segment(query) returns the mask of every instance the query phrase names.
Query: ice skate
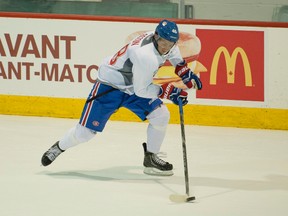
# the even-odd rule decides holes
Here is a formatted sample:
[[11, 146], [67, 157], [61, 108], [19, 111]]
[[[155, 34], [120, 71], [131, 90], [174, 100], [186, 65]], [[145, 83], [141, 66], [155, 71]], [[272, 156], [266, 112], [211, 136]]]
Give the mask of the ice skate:
[[158, 155], [147, 151], [147, 148], [146, 143], [143, 143], [144, 153], [144, 163], [143, 161], [144, 169], [144, 173], [149, 175], [166, 176], [170, 176], [174, 174], [172, 170], [173, 169], [173, 165], [159, 158]]
[[64, 153], [64, 151], [60, 149], [58, 143], [59, 145], [59, 141], [57, 141], [53, 146], [44, 153], [42, 157], [41, 162], [43, 166], [47, 166], [51, 164], [63, 151]]

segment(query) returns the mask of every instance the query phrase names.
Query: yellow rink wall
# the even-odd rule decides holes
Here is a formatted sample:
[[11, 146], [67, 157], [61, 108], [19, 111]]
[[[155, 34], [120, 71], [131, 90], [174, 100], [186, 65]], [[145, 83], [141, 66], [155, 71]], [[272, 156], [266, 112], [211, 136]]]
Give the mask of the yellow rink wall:
[[[232, 127], [251, 128], [271, 129], [288, 130], [288, 109], [254, 108], [221, 106], [193, 105], [189, 104], [184, 107], [185, 120], [185, 124], [194, 125], [226, 126]], [[0, 113], [3, 114], [15, 115], [34, 116], [59, 117], [64, 118], [74, 118], [76, 119], [80, 117], [85, 101], [84, 99], [58, 98], [29, 96], [0, 95]], [[122, 108], [112, 115], [111, 120], [128, 121], [140, 121], [137, 116], [130, 111], [124, 108]], [[170, 123], [173, 124], [179, 123], [179, 115], [178, 106], [171, 104], [167, 104], [171, 114]]]

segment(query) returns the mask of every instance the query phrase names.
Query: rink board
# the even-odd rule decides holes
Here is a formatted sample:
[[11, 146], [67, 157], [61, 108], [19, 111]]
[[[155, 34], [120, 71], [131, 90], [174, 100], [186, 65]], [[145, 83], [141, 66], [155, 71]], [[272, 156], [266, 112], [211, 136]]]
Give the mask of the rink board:
[[[154, 29], [160, 19], [124, 17], [108, 17], [73, 15], [15, 13], [0, 13], [1, 28], [0, 41], [0, 114], [59, 117], [66, 118], [79, 118], [84, 103], [97, 76], [98, 67], [106, 56], [116, 53], [126, 43], [141, 32]], [[209, 125], [275, 129], [281, 129], [288, 130], [288, 78], [285, 64], [288, 58], [288, 23], [253, 22], [184, 20], [175, 20], [179, 26], [180, 34], [179, 47], [189, 66], [194, 72], [199, 74], [203, 83], [203, 89], [200, 91], [190, 90], [188, 98], [189, 103], [185, 108], [185, 124]], [[163, 64], [156, 76], [156, 82], [167, 79], [175, 78], [174, 68], [169, 65]], [[121, 109], [112, 116], [112, 120], [135, 121], [140, 121], [126, 109]], [[178, 107], [165, 100], [171, 112], [171, 123], [179, 122]]]

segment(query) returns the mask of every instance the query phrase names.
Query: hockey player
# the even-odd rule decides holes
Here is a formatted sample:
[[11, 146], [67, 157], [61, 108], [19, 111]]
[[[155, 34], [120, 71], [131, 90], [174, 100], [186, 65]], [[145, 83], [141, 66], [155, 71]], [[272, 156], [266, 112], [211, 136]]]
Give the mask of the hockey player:
[[161, 145], [163, 141], [170, 116], [168, 109], [163, 103], [161, 99], [170, 99], [174, 104], [178, 105], [178, 100], [182, 100], [183, 105], [187, 105], [187, 92], [169, 83], [159, 86], [152, 83], [154, 76], [167, 59], [175, 68], [175, 72], [182, 80], [188, 88], [201, 89], [202, 84], [199, 78], [187, 67], [187, 63], [182, 58], [177, 42], [179, 38], [178, 26], [174, 22], [167, 20], [162, 20], [157, 26], [155, 31], [147, 32], [139, 36], [126, 45], [114, 55], [106, 58], [100, 66], [97, 79], [89, 95], [83, 110], [79, 123], [72, 128], [58, 141], [42, 155], [42, 165], [47, 166], [53, 162], [61, 153], [68, 149], [81, 143], [86, 142], [93, 138], [96, 134], [104, 129], [106, 123], [114, 112], [121, 107], [125, 107], [133, 112], [142, 120], [148, 120], [149, 124], [147, 130], [147, 141], [143, 143], [144, 153], [144, 173], [152, 175], [173, 175], [173, 165], [159, 158], [157, 154], [160, 150]]

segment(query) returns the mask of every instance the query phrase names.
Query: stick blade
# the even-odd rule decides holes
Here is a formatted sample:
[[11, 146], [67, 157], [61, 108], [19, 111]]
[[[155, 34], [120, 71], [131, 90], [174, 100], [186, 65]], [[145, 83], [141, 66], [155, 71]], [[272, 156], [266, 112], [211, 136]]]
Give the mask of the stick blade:
[[189, 197], [186, 195], [173, 194], [169, 196], [169, 198], [172, 202], [176, 203], [180, 203], [191, 202], [195, 201], [196, 198], [194, 196], [190, 197]]

